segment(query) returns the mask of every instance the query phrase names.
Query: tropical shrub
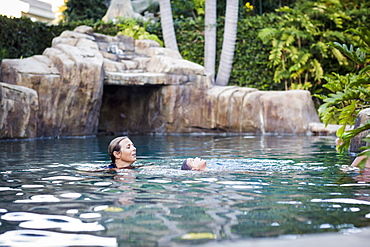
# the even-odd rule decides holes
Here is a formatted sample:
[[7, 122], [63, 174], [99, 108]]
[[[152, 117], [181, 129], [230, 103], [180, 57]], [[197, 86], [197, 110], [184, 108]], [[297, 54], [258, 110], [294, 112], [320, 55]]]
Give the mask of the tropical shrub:
[[132, 37], [135, 39], [139, 40], [148, 39], [153, 40], [157, 42], [162, 46], [163, 46], [163, 42], [157, 35], [153, 34], [150, 33], [146, 31], [146, 26], [150, 24], [150, 22], [144, 22], [133, 19], [122, 19], [124, 18], [118, 20], [117, 27], [121, 30], [117, 33], [119, 34]]
[[320, 0], [318, 1], [311, 1], [299, 2], [294, 8], [282, 7], [276, 11], [282, 13], [277, 27], [269, 27], [262, 29], [257, 36], [266, 44], [270, 44], [271, 48], [269, 58], [269, 67], [274, 70], [274, 82], [279, 83], [284, 83], [285, 90], [294, 88], [309, 89], [315, 91], [320, 84], [326, 71], [337, 71], [341, 68], [331, 62], [336, 59], [341, 67], [345, 60], [340, 52], [334, 47], [327, 46], [328, 42], [334, 40], [341, 42], [347, 42], [350, 40], [344, 32], [343, 22], [352, 20], [345, 8], [339, 0]]
[[[370, 121], [355, 129], [346, 131], [346, 126], [354, 124], [360, 111], [370, 107], [370, 30], [366, 27], [348, 30], [357, 42], [355, 44], [357, 48], [352, 45], [341, 44], [337, 42], [330, 44], [351, 60], [355, 63], [356, 73], [349, 73], [345, 75], [340, 75], [334, 72], [332, 76], [325, 77], [327, 83], [323, 86], [332, 92], [328, 96], [322, 95], [318, 96], [325, 102], [319, 107], [318, 111], [324, 123], [338, 123], [343, 126], [336, 132], [339, 139], [337, 148], [340, 153], [344, 153], [348, 149], [352, 138], [361, 132], [370, 130]], [[370, 147], [366, 146], [361, 154], [370, 157]], [[366, 138], [365, 141], [370, 143], [370, 138]], [[365, 159], [359, 165], [363, 167]]]

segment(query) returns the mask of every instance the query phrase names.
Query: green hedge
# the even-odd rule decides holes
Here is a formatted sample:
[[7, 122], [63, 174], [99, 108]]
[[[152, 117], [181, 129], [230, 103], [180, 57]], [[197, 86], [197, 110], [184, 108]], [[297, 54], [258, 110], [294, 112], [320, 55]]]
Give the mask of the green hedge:
[[50, 46], [53, 34], [52, 30], [46, 25], [42, 23], [38, 22], [33, 22], [28, 18], [8, 18], [4, 16], [0, 16], [0, 59], [5, 58], [15, 58], [28, 57], [37, 54], [41, 54], [45, 48]]
[[258, 37], [258, 31], [267, 26], [272, 27], [276, 25], [277, 15], [273, 13], [269, 13], [261, 16], [250, 16], [244, 19], [240, 20], [238, 24], [237, 39], [236, 43], [234, 61], [229, 84], [252, 87], [262, 90], [284, 90], [283, 86], [278, 84], [273, 83], [273, 77], [274, 71], [270, 68], [267, 65], [269, 61], [268, 59], [270, 50], [269, 46], [263, 44], [261, 40]]
[[19, 18], [10, 18], [0, 15], [0, 60], [6, 58], [22, 58], [40, 54], [48, 47], [50, 47], [53, 38], [59, 36], [62, 31], [67, 27], [62, 26], [48, 25], [44, 23], [31, 21], [31, 19], [25, 17]]

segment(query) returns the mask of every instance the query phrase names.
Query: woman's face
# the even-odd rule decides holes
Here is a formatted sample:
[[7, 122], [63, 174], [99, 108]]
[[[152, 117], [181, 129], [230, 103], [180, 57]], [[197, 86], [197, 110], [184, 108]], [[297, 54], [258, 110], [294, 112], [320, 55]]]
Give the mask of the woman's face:
[[192, 166], [192, 170], [204, 171], [206, 168], [206, 161], [198, 157], [194, 158], [195, 159], [191, 158], [188, 158], [187, 161], [187, 166], [188, 164], [191, 168]]
[[134, 163], [136, 160], [136, 149], [134, 145], [130, 139], [129, 138], [125, 138], [119, 143], [121, 147], [120, 151], [115, 153], [117, 154], [115, 155], [116, 159], [116, 162], [120, 162], [118, 161], [125, 162]]

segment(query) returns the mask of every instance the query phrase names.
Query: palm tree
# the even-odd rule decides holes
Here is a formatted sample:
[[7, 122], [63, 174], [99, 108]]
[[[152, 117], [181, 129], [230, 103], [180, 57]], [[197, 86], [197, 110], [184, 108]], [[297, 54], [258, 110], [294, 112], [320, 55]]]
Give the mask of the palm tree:
[[216, 10], [217, 0], [205, 0], [205, 35], [204, 58], [204, 62], [205, 68], [207, 75], [210, 75], [212, 83], [214, 83], [215, 72], [216, 54]]
[[163, 36], [165, 47], [171, 49], [178, 51], [178, 47], [175, 33], [174, 29], [172, 13], [171, 7], [170, 0], [160, 0], [160, 5], [161, 21]]
[[236, 39], [238, 16], [238, 0], [227, 0], [225, 23], [223, 42], [219, 67], [216, 80], [216, 85], [226, 86], [228, 83], [232, 67], [233, 57], [234, 59], [234, 52]]

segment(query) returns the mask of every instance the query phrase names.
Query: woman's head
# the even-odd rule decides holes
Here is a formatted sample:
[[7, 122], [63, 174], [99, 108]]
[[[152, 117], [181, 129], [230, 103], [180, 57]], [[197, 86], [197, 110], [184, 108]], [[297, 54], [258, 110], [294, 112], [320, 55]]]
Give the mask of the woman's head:
[[130, 139], [126, 136], [122, 136], [116, 138], [111, 141], [108, 147], [108, 153], [112, 161], [112, 163], [115, 163], [118, 168], [120, 168], [125, 167], [130, 165], [136, 161], [136, 149], [134, 145]]
[[181, 170], [191, 170], [204, 171], [206, 168], [206, 161], [198, 157], [194, 158], [196, 159], [191, 158], [187, 158], [187, 159], [183, 161], [181, 168]]
[[181, 169], [182, 170], [191, 170], [192, 169], [187, 163], [187, 159], [185, 159], [182, 164]]

